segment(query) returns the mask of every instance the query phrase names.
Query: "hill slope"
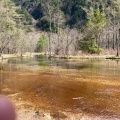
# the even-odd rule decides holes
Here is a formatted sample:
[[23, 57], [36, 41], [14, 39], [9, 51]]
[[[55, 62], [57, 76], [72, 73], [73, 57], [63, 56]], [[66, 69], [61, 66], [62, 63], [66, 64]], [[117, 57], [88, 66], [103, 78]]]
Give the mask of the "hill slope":
[[112, 11], [115, 5], [115, 1], [117, 5], [119, 3], [118, 0], [114, 1], [114, 4], [112, 0], [81, 0], [51, 0], [33, 0], [15, 0], [13, 1], [17, 4], [15, 5], [21, 5], [22, 8], [27, 10], [33, 17], [35, 20], [39, 20], [47, 16], [46, 7], [48, 2], [53, 8], [56, 4], [57, 5], [57, 9], [61, 10], [64, 14], [65, 21], [66, 25], [68, 25], [72, 27], [76, 27], [79, 28], [84, 25], [85, 25], [88, 19], [90, 13], [98, 8], [99, 8], [101, 12], [105, 12], [107, 18], [112, 18]]

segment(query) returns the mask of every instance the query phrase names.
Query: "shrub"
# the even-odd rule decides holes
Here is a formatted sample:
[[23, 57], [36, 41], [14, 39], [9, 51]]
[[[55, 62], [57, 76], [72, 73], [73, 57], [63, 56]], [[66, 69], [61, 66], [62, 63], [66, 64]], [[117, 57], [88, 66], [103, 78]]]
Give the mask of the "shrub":
[[78, 41], [78, 48], [83, 51], [86, 52], [93, 54], [95, 53], [99, 53], [103, 51], [103, 49], [99, 47], [98, 46], [95, 39], [93, 38], [92, 38], [89, 40], [88, 38], [84, 38], [83, 40]]

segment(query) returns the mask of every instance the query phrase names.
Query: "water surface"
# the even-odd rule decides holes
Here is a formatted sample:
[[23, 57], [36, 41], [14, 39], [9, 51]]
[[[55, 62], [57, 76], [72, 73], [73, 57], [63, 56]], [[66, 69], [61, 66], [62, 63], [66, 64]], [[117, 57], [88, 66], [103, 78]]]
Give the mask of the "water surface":
[[114, 60], [77, 60], [51, 59], [51, 60], [44, 56], [35, 56], [32, 58], [24, 58], [22, 59], [18, 58], [9, 60], [8, 63], [1, 64], [0, 77], [0, 90], [1, 94], [7, 95], [11, 97], [16, 103], [19, 107], [20, 110], [21, 107], [26, 107], [30, 109], [34, 106], [35, 110], [41, 108], [46, 110], [55, 111], [61, 110], [62, 111], [77, 113], [85, 113], [90, 115], [101, 116], [105, 116], [109, 118], [118, 118], [119, 120], [120, 114], [120, 61]]

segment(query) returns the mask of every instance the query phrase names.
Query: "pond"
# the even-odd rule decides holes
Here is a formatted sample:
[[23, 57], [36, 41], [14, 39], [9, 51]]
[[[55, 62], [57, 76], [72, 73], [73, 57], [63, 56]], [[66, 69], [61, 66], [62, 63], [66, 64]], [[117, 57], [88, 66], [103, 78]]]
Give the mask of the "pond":
[[49, 59], [47, 57], [39, 55], [40, 56], [36, 56], [29, 58], [21, 58], [11, 59], [6, 63], [0, 64], [1, 68], [0, 73], [0, 93], [8, 96], [19, 106], [19, 110], [23, 106], [31, 110], [31, 106], [34, 106], [35, 110], [40, 108], [51, 111], [57, 111], [59, 110], [68, 112], [71, 111], [76, 114], [83, 113], [91, 115], [100, 116], [105, 116], [108, 118], [116, 118], [120, 119], [120, 65], [120, 61], [116, 60], [78, 60], [56, 59], [55, 58]]

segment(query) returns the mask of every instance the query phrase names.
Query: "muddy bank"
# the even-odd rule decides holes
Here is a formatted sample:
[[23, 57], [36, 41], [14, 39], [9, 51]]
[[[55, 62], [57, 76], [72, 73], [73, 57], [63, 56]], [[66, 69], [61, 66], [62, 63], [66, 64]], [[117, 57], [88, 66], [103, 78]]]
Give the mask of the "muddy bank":
[[[20, 54], [2, 54], [4, 55], [0, 56], [0, 62], [7, 62], [9, 59], [14, 58], [21, 58], [21, 56]], [[32, 57], [36, 55], [44, 55], [44, 53], [24, 53], [22, 56], [23, 57]]]
[[41, 108], [36, 108], [27, 102], [28, 103], [24, 102], [26, 103], [22, 103], [18, 105], [18, 101], [16, 104], [16, 106], [17, 120], [118, 120], [120, 119], [115, 117], [101, 116], [96, 116], [91, 114], [87, 114], [82, 112], [77, 113], [79, 112], [74, 112], [69, 110], [63, 111], [53, 111], [45, 110]]
[[22, 110], [18, 112], [17, 120], [119, 120], [119, 118], [109, 118], [101, 116], [102, 117], [98, 116], [94, 116], [82, 114], [81, 113], [79, 114], [73, 114], [62, 112], [50, 113], [40, 112], [40, 115], [36, 115], [35, 111], [23, 110]]

